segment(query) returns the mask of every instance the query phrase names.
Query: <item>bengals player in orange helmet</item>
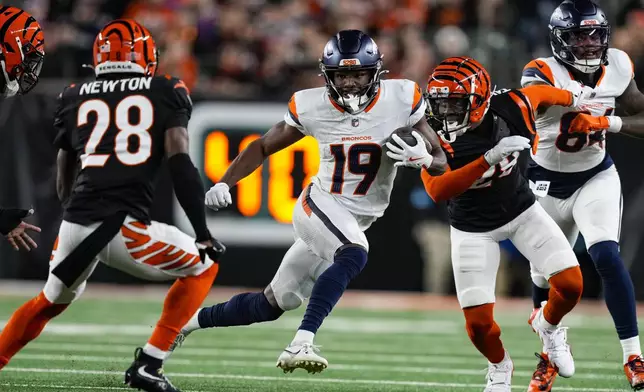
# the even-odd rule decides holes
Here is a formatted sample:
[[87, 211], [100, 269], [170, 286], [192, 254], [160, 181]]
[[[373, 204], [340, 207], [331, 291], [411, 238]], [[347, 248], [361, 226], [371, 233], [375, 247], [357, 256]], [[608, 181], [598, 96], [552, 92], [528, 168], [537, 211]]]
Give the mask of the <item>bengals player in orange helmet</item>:
[[547, 349], [550, 359], [558, 367], [560, 376], [571, 377], [575, 371], [574, 362], [566, 338], [565, 328], [560, 326], [561, 318], [575, 307], [582, 293], [583, 281], [577, 260], [566, 238], [555, 222], [536, 201], [535, 197], [520, 169], [521, 152], [537, 145], [534, 117], [537, 109], [552, 106], [577, 106], [582, 96], [581, 85], [578, 92], [573, 93], [548, 86], [532, 86], [517, 90], [507, 89], [492, 91], [490, 76], [480, 63], [468, 57], [454, 57], [443, 60], [430, 75], [426, 89], [427, 115], [430, 125], [441, 136], [449, 167], [442, 176], [433, 177], [425, 171], [421, 173], [426, 190], [434, 201], [448, 200], [452, 262], [458, 301], [464, 313], [467, 334], [474, 345], [488, 361], [488, 372], [485, 392], [511, 392], [513, 363], [500, 338], [501, 330], [494, 320], [495, 284], [499, 261], [499, 242], [509, 239], [523, 255], [549, 279], [550, 287], [549, 299], [531, 325]]
[[[44, 57], [44, 39], [42, 30], [35, 18], [19, 8], [7, 6], [0, 6], [0, 37], [3, 41], [0, 45], [0, 99], [26, 93], [36, 85]], [[5, 236], [14, 249], [18, 250], [22, 247], [27, 250], [38, 246], [25, 230], [40, 232], [39, 228], [23, 221], [22, 219], [32, 214], [33, 210], [0, 208], [0, 233]]]
[[[157, 50], [150, 32], [135, 20], [122, 19], [110, 22], [100, 31], [94, 43], [93, 58], [95, 80], [72, 84], [61, 92], [54, 122], [57, 133], [55, 144], [58, 148], [56, 183], [59, 199], [64, 202], [64, 211], [58, 237], [53, 248], [48, 279], [42, 292], [18, 309], [0, 334], [0, 370], [29, 342], [37, 337], [48, 322], [61, 313], [82, 294], [88, 279], [99, 262], [146, 280], [174, 282], [166, 297], [162, 314], [148, 342], [135, 350], [135, 360], [125, 372], [125, 383], [131, 387], [149, 392], [179, 392], [163, 373], [163, 363], [179, 331], [196, 312], [210, 289], [218, 272], [218, 260], [226, 248], [211, 235], [206, 224], [204, 191], [200, 176], [188, 154], [188, 124], [192, 109], [189, 91], [181, 80], [168, 76], [155, 76], [157, 65]], [[157, 173], [165, 160], [169, 169], [176, 196], [192, 225], [196, 239], [175, 227], [154, 221], [150, 217]]]
[[44, 57], [44, 35], [41, 27], [34, 17], [25, 11], [15, 7], [7, 6], [0, 6], [0, 37], [3, 43], [0, 47], [0, 69], [2, 73], [0, 77], [0, 98], [10, 97], [19, 94], [25, 94], [37, 84], [39, 75], [42, 68]]

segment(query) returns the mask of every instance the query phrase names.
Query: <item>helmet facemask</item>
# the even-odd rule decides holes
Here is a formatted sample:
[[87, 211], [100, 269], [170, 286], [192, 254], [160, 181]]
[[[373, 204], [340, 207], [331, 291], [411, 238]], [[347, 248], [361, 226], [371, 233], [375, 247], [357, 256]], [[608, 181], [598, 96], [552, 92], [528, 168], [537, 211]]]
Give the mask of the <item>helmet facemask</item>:
[[606, 25], [594, 25], [590, 26], [575, 27], [570, 29], [554, 28], [552, 32], [553, 39], [557, 42], [561, 49], [557, 50], [553, 45], [553, 51], [559, 60], [575, 68], [584, 73], [593, 73], [599, 69], [601, 65], [606, 62], [607, 51], [609, 46], [610, 27]]
[[350, 113], [355, 114], [359, 113], [366, 109], [378, 93], [381, 75], [388, 71], [382, 70], [382, 62], [378, 61], [376, 65], [370, 67], [358, 66], [353, 66], [329, 67], [321, 63], [320, 67], [322, 74], [325, 78], [327, 89], [332, 99], [339, 105]]
[[[448, 86], [441, 87], [429, 86], [425, 96], [427, 102], [426, 117], [430, 125], [446, 143], [451, 143], [459, 136], [463, 135], [471, 126], [471, 113], [480, 109], [486, 102], [482, 96], [474, 91], [468, 93], [462, 92], [451, 92]], [[462, 87], [460, 91], [466, 91]]]
[[35, 87], [38, 82], [40, 72], [41, 72], [44, 59], [44, 53], [38, 50], [29, 42], [23, 45], [18, 37], [16, 37], [17, 48], [19, 49], [22, 62], [18, 64], [14, 65], [11, 69], [7, 69], [7, 65], [5, 57], [1, 47], [0, 48], [0, 66], [4, 80], [4, 91], [0, 91], [0, 95], [7, 97], [25, 94]]

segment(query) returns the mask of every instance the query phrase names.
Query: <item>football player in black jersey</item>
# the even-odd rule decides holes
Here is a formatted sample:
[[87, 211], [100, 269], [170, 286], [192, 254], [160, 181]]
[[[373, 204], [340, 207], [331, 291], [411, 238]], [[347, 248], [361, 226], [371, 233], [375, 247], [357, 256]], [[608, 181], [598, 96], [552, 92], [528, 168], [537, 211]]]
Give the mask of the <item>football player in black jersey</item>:
[[[182, 81], [169, 76], [155, 76], [157, 65], [157, 50], [149, 31], [134, 20], [116, 20], [106, 25], [96, 37], [93, 53], [96, 80], [67, 87], [60, 96], [54, 124], [58, 132], [55, 143], [59, 147], [57, 185], [59, 197], [65, 204], [63, 219], [51, 258], [49, 278], [42, 292], [16, 311], [0, 336], [0, 367], [4, 366], [26, 343], [36, 338], [49, 320], [62, 312], [83, 292], [87, 280], [99, 261], [137, 277], [150, 280], [175, 280], [166, 298], [162, 315], [148, 343], [135, 351], [135, 360], [125, 374], [125, 381], [130, 387], [156, 392], [178, 391], [163, 374], [162, 364], [169, 348], [181, 328], [196, 311], [210, 289], [218, 270], [217, 260], [225, 250], [224, 246], [212, 237], [206, 225], [204, 206], [204, 191], [199, 174], [189, 158], [187, 126], [192, 108], [188, 90]], [[149, 212], [153, 198], [155, 177], [164, 159], [168, 164], [177, 198], [190, 220], [196, 235], [196, 240], [172, 226], [150, 220]]]
[[[44, 37], [41, 27], [34, 17], [25, 11], [15, 7], [7, 6], [0, 6], [0, 38], [2, 42], [0, 46], [0, 100], [17, 95], [25, 94], [37, 84], [39, 75], [44, 59]], [[5, 236], [14, 249], [18, 250], [22, 247], [27, 250], [38, 247], [36, 243], [25, 230], [40, 232], [40, 228], [23, 221], [24, 218], [32, 214], [34, 210], [9, 208], [0, 208], [0, 233]]]
[[533, 328], [539, 335], [562, 376], [571, 377], [574, 372], [574, 362], [567, 342], [565, 329], [559, 325], [563, 316], [573, 309], [580, 299], [583, 284], [581, 272], [572, 249], [558, 226], [539, 205], [517, 165], [521, 151], [535, 146], [534, 109], [549, 105], [575, 106], [582, 96], [582, 89], [576, 94], [546, 86], [529, 87], [519, 90], [503, 90], [493, 94], [489, 74], [478, 62], [470, 58], [456, 57], [443, 60], [430, 75], [425, 95], [428, 102], [427, 118], [441, 136], [450, 168], [443, 176], [434, 177], [423, 171], [422, 176], [427, 192], [436, 202], [447, 199], [451, 229], [452, 262], [458, 299], [465, 315], [467, 332], [474, 345], [489, 361], [486, 391], [510, 391], [513, 364], [500, 339], [500, 329], [493, 317], [495, 282], [500, 257], [499, 242], [509, 238], [521, 253], [549, 277], [551, 288], [548, 303], [532, 322]]

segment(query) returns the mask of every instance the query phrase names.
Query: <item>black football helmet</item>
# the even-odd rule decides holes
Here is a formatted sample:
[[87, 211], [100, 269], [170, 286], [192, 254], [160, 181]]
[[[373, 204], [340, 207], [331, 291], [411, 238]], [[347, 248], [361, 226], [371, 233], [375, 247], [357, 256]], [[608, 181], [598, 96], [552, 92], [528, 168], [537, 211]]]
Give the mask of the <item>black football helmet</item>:
[[[350, 113], [355, 114], [364, 110], [376, 96], [380, 85], [380, 76], [387, 71], [382, 69], [382, 56], [374, 40], [360, 30], [342, 30], [329, 40], [325, 46], [320, 63], [320, 68], [326, 81], [326, 85], [329, 95], [337, 104]], [[362, 85], [345, 88], [336, 84], [334, 74], [338, 72], [364, 71], [365, 70], [370, 72], [369, 82]]]
[[584, 73], [594, 73], [601, 65], [606, 63], [610, 34], [610, 26], [604, 13], [599, 6], [590, 0], [564, 0], [553, 12], [549, 23], [551, 48], [556, 59]]

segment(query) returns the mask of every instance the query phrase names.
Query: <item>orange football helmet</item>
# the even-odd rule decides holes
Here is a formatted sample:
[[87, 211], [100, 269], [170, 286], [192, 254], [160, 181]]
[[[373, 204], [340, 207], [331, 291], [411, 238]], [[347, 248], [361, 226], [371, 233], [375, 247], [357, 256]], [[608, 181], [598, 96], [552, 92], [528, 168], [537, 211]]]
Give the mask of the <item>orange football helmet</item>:
[[93, 46], [93, 54], [94, 68], [96, 76], [112, 73], [138, 73], [148, 76], [154, 76], [157, 68], [158, 56], [156, 45], [150, 33], [144, 26], [132, 19], [119, 19], [109, 23], [98, 33]]
[[44, 35], [41, 27], [34, 17], [19, 8], [8, 6], [0, 6], [0, 37], [2, 41], [0, 48], [0, 68], [2, 72], [0, 79], [0, 97], [6, 97], [18, 94], [24, 94], [31, 90], [37, 83], [42, 68], [44, 57]]
[[444, 141], [451, 142], [464, 133], [470, 128], [482, 121], [489, 107], [490, 98], [492, 94], [489, 75], [482, 65], [472, 58], [462, 57], [451, 57], [442, 61], [433, 71], [428, 80], [425, 96], [428, 103], [426, 115], [429, 123], [434, 128]]

